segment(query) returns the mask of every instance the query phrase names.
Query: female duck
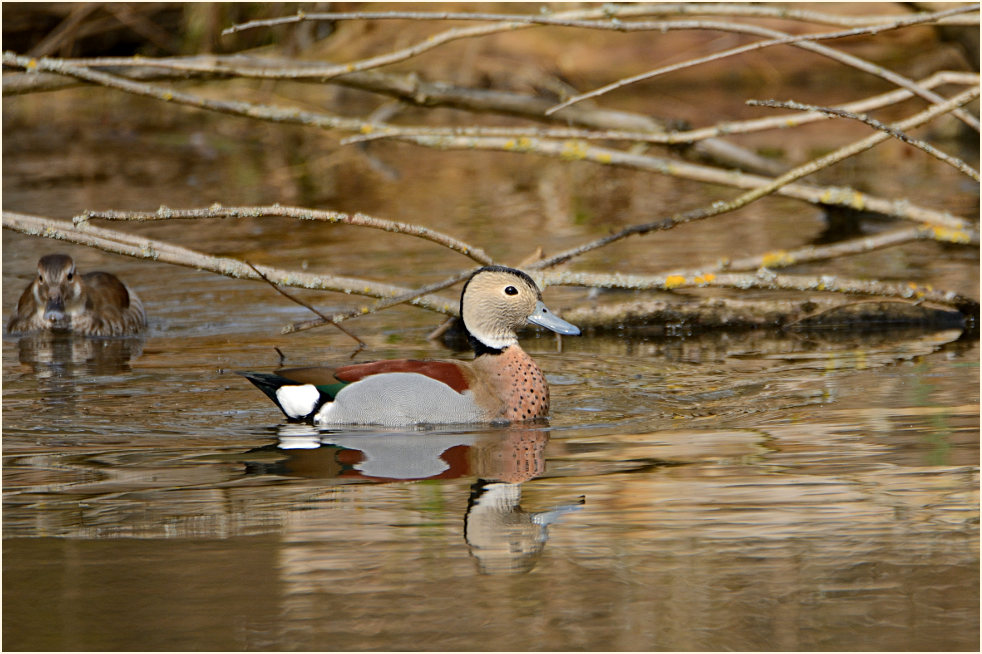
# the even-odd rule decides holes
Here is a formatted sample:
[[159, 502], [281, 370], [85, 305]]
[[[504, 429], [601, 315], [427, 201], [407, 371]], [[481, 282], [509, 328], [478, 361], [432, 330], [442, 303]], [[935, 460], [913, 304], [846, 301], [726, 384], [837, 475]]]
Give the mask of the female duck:
[[98, 271], [78, 275], [71, 256], [61, 254], [49, 254], [38, 261], [38, 275], [22, 293], [16, 311], [7, 324], [8, 333], [18, 333], [42, 330], [61, 332], [72, 332], [88, 336], [124, 336], [139, 333], [146, 325], [145, 312], [140, 298], [113, 274]]
[[311, 421], [318, 425], [366, 424], [385, 425], [521, 422], [547, 416], [549, 407], [549, 389], [542, 371], [518, 344], [516, 330], [530, 322], [567, 336], [579, 334], [578, 328], [549, 312], [542, 301], [540, 290], [525, 272], [500, 266], [489, 266], [476, 271], [466, 282], [461, 295], [460, 314], [476, 356], [471, 361], [402, 359], [362, 363], [335, 368], [298, 368], [281, 370], [275, 373], [240, 372], [271, 398], [291, 421]]

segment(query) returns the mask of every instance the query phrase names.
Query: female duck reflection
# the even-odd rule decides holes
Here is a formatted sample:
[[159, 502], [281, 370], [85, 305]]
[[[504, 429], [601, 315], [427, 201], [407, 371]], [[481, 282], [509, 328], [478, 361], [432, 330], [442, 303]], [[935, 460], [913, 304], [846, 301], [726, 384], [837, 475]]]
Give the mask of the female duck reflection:
[[464, 521], [464, 537], [481, 573], [489, 574], [531, 571], [541, 555], [548, 537], [548, 526], [565, 513], [577, 510], [585, 500], [539, 512], [529, 512], [521, 507], [521, 484], [537, 477], [545, 471], [544, 451], [550, 437], [547, 430], [515, 427], [466, 433], [370, 432], [320, 433], [303, 425], [284, 425], [280, 432], [280, 442], [275, 449], [287, 457], [274, 463], [247, 463], [247, 472], [351, 481], [397, 482], [474, 476], [478, 479], [472, 486]]

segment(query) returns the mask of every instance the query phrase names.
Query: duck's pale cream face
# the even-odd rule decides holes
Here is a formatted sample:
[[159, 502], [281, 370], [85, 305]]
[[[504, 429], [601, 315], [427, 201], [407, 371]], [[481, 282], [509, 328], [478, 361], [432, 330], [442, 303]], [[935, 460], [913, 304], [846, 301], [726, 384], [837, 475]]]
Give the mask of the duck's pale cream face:
[[35, 281], [33, 292], [39, 311], [43, 311], [44, 320], [53, 327], [67, 327], [71, 320], [71, 315], [84, 310], [84, 300], [81, 285], [72, 259], [65, 255], [49, 255], [41, 258], [38, 264], [38, 276]]
[[462, 301], [462, 317], [466, 328], [473, 336], [489, 347], [499, 349], [515, 344], [517, 340], [516, 331], [527, 323], [527, 318], [533, 313], [540, 298], [540, 290], [523, 277], [506, 271], [493, 270], [478, 272], [467, 284]]

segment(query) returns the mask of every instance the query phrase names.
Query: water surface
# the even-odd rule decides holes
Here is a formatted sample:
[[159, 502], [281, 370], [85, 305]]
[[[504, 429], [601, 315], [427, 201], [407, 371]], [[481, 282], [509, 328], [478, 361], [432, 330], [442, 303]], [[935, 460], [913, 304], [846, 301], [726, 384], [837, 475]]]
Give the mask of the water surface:
[[[310, 315], [264, 285], [3, 233], [3, 311], [5, 321], [40, 254], [66, 250], [86, 269], [112, 269], [142, 295], [151, 320], [145, 339], [3, 339], [3, 640], [10, 650], [243, 650], [977, 650], [979, 639], [979, 344], [958, 331], [857, 334], [744, 332], [657, 337], [628, 332], [577, 338], [529, 337], [523, 341], [551, 381], [553, 405], [550, 423], [521, 428], [318, 432], [286, 424], [265, 397], [233, 371], [307, 362], [348, 360], [354, 344], [330, 329], [281, 337], [280, 327]], [[337, 172], [333, 199], [319, 202], [301, 193], [295, 203], [370, 213], [438, 228], [479, 244], [505, 263], [519, 263], [539, 244], [553, 252], [608, 232], [612, 225], [642, 222], [680, 199], [648, 175], [626, 172], [612, 191], [606, 171], [503, 154], [431, 153], [396, 146], [381, 152], [400, 177], [386, 180], [361, 163]], [[65, 218], [85, 210], [280, 202], [299, 188], [255, 143], [276, 147], [272, 128], [243, 123], [240, 142], [201, 126], [213, 158], [204, 157], [184, 128], [119, 134], [106, 126], [120, 117], [78, 92], [82, 105], [109, 118], [71, 137], [67, 156], [43, 135], [66, 127], [57, 120], [43, 130], [7, 129], [37, 98], [5, 106], [4, 208]], [[127, 225], [127, 230], [261, 263], [420, 285], [446, 276], [470, 263], [423, 242], [345, 227], [247, 220]], [[817, 241], [828, 235], [821, 213], [773, 198], [740, 215], [630, 241], [589, 256], [575, 267], [651, 272]], [[978, 296], [978, 254], [925, 243], [834, 263], [832, 273], [918, 281]], [[440, 319], [404, 306], [348, 324], [371, 345], [358, 359], [454, 355], [425, 337]], [[584, 300], [583, 290], [547, 289], [546, 300], [557, 311]], [[300, 293], [326, 311], [358, 306], [350, 297]], [[69, 168], [74, 155], [78, 177], [37, 177], [48, 164]], [[547, 199], [591, 210], [573, 220]], [[133, 164], [133, 147], [154, 155]]]

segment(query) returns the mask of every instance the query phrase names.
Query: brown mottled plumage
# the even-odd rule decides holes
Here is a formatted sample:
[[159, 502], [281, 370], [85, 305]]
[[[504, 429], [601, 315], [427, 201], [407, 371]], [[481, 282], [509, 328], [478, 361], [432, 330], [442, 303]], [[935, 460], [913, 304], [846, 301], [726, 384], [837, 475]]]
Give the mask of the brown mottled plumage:
[[38, 275], [21, 295], [15, 312], [6, 328], [11, 333], [42, 331], [71, 332], [88, 336], [124, 336], [139, 333], [146, 326], [146, 317], [141, 300], [116, 277], [110, 273], [98, 271], [77, 275], [72, 257], [62, 254], [49, 254], [38, 261]]
[[311, 421], [320, 425], [361, 424], [388, 425], [511, 422], [525, 422], [549, 415], [549, 389], [544, 375], [531, 357], [518, 345], [516, 330], [530, 321], [562, 334], [579, 334], [578, 328], [551, 314], [542, 302], [540, 290], [529, 276], [518, 270], [491, 265], [475, 272], [465, 285], [461, 297], [461, 316], [476, 353], [474, 360], [393, 360], [354, 364], [336, 368], [294, 368], [271, 373], [242, 373], [279, 406], [289, 419]]

